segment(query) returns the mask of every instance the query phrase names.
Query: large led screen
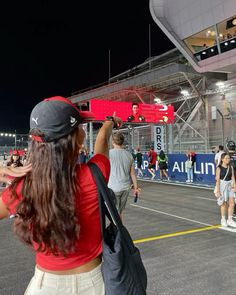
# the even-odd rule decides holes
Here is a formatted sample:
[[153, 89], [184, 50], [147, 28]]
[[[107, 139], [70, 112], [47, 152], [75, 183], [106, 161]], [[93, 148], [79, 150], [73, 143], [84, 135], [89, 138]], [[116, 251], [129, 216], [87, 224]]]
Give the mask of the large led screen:
[[171, 124], [174, 122], [174, 110], [173, 106], [169, 105], [153, 104], [154, 105], [147, 104], [127, 102], [118, 102], [102, 100], [90, 100], [90, 111], [94, 113], [95, 117], [95, 121], [104, 121], [107, 116], [111, 116], [115, 111], [117, 116], [121, 118], [123, 122], [135, 123], [153, 123], [158, 124], [162, 123]]

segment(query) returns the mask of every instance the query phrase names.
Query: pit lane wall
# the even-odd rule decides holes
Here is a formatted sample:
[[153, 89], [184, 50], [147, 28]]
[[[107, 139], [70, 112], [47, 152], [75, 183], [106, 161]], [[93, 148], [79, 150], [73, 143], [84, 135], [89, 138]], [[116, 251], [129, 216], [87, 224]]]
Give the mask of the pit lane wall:
[[[215, 182], [215, 174], [216, 168], [214, 162], [214, 154], [196, 154], [196, 161], [194, 165], [194, 182], [196, 183], [208, 185], [213, 185]], [[168, 175], [170, 178], [170, 180], [176, 181], [185, 182], [187, 178], [187, 174], [185, 168], [185, 162], [187, 158], [185, 154], [168, 154]], [[147, 154], [143, 154], [143, 161], [142, 170], [144, 174], [144, 177], [148, 177], [151, 178], [151, 174], [148, 171], [148, 158]], [[158, 167], [158, 163], [156, 161], [156, 175], [155, 180], [160, 179], [160, 176]], [[137, 165], [135, 162], [135, 167], [137, 170]]]

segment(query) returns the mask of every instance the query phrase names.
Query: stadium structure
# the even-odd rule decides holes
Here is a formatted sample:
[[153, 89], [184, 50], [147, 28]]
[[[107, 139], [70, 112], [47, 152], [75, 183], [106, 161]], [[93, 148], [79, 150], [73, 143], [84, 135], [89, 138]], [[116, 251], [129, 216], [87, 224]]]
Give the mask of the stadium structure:
[[[168, 0], [162, 1], [150, 0], [150, 11], [155, 22], [171, 40], [175, 44], [176, 48], [161, 55], [149, 58], [141, 64], [111, 78], [105, 83], [72, 94], [71, 100], [81, 106], [93, 99], [98, 99], [120, 101], [128, 101], [153, 104], [160, 103], [173, 105], [175, 109], [175, 122], [171, 125], [164, 125], [164, 149], [170, 153], [183, 153], [189, 148], [200, 153], [209, 153], [215, 145], [225, 144], [227, 140], [235, 140], [236, 101], [235, 97], [236, 91], [236, 51], [234, 31], [236, 32], [236, 1], [207, 0], [203, 1]], [[153, 125], [128, 125], [124, 131], [127, 132], [128, 144], [131, 148], [140, 147], [143, 151], [148, 150], [154, 139]], [[92, 148], [95, 131], [91, 122], [88, 129], [88, 145]], [[206, 14], [210, 14], [208, 20], [203, 22]], [[176, 24], [178, 18], [180, 25]]]

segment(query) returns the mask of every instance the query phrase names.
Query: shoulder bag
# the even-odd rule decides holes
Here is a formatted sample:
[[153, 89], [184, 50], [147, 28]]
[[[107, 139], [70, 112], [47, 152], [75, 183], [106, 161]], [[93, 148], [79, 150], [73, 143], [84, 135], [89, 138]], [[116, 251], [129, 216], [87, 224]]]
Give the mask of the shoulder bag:
[[[93, 163], [88, 163], [97, 186], [99, 197], [98, 196], [99, 203], [101, 228], [103, 239], [103, 252], [102, 271], [105, 287], [106, 295], [146, 295], [147, 281], [147, 276], [145, 268], [143, 264], [139, 250], [135, 247], [131, 237], [128, 231], [123, 224], [120, 217], [113, 200], [112, 199], [112, 193], [109, 189], [101, 172], [97, 165]], [[109, 226], [106, 226], [106, 216], [110, 222]]]

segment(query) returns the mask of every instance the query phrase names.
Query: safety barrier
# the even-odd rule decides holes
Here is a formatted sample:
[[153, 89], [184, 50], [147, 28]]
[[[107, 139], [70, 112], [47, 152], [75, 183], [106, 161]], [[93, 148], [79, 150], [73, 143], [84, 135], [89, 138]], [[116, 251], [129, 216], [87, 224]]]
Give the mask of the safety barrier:
[[[211, 185], [215, 183], [215, 174], [216, 168], [214, 162], [214, 154], [196, 154], [196, 161], [194, 164], [194, 176], [193, 181], [196, 183], [200, 183], [208, 185]], [[185, 154], [168, 154], [168, 175], [171, 180], [185, 182], [187, 178], [187, 175], [185, 167], [185, 162], [187, 158]], [[144, 174], [144, 177], [151, 177], [151, 175], [148, 171], [148, 157], [146, 153], [143, 157], [143, 161], [142, 170]], [[156, 175], [155, 180], [160, 178], [158, 166], [158, 163], [156, 163]], [[137, 168], [137, 165], [134, 166]]]

